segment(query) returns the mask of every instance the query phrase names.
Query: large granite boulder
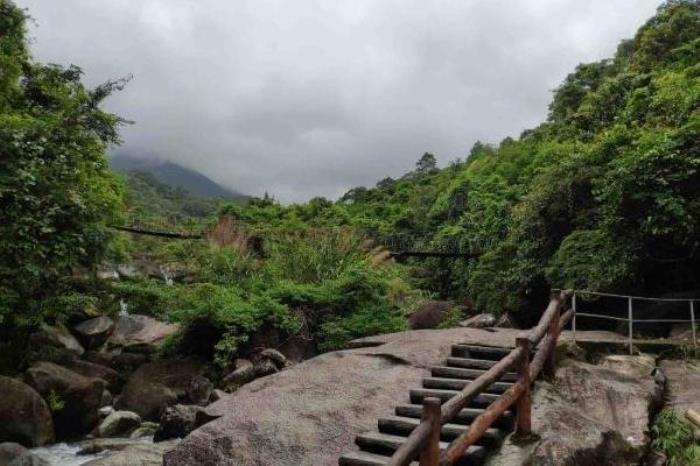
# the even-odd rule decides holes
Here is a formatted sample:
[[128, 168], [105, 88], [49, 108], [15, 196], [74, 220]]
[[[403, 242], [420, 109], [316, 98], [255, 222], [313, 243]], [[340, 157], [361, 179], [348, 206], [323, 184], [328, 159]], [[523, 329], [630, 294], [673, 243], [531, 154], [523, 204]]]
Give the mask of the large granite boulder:
[[30, 342], [32, 353], [36, 353], [36, 357], [40, 357], [45, 356], [54, 359], [58, 359], [62, 357], [79, 356], [86, 352], [78, 341], [62, 323], [58, 322], [52, 325], [46, 323], [42, 323], [37, 331], [30, 336]]
[[420, 380], [428, 374], [428, 368], [447, 358], [452, 343], [470, 340], [477, 344], [512, 345], [518, 332], [510, 330], [491, 332], [475, 329], [448, 329], [404, 332], [374, 338], [363, 343], [371, 347], [327, 353], [308, 360], [277, 373], [249, 383], [204, 409], [212, 416], [222, 416], [191, 432], [175, 450], [165, 455], [165, 466], [180, 466], [198, 464], [241, 466], [256, 465], [297, 466], [337, 465], [338, 456], [352, 448], [357, 433], [375, 428], [378, 417], [388, 415], [396, 404], [408, 401], [409, 389], [420, 386]]
[[57, 406], [52, 408], [56, 437], [61, 440], [74, 438], [88, 433], [97, 425], [105, 383], [103, 379], [86, 377], [63, 367], [49, 362], [39, 362], [30, 367], [25, 374], [25, 380], [47, 400], [54, 399]]
[[100, 424], [97, 428], [96, 432], [98, 437], [126, 437], [141, 424], [141, 419], [139, 415], [135, 413], [127, 411], [114, 411], [107, 416]]
[[439, 327], [446, 317], [448, 313], [454, 306], [452, 303], [445, 301], [429, 301], [422, 305], [408, 317], [408, 323], [410, 329], [433, 329]]
[[52, 417], [49, 408], [36, 390], [20, 381], [0, 375], [0, 442], [16, 442], [28, 447], [41, 446], [54, 441], [54, 433]]
[[110, 368], [118, 372], [123, 375], [127, 375], [131, 373], [148, 360], [148, 355], [139, 353], [122, 352], [121, 347], [110, 351], [90, 351], [85, 354], [84, 359], [92, 363], [102, 365]]
[[174, 438], [182, 438], [198, 427], [217, 418], [210, 415], [201, 407], [196, 405], [189, 405], [177, 404], [166, 408], [161, 418], [159, 426], [154, 435], [154, 441], [158, 442]]
[[165, 323], [144, 315], [122, 315], [117, 319], [114, 329], [107, 342], [109, 347], [122, 347], [128, 351], [137, 352], [154, 352], [165, 338], [175, 333], [179, 330], [179, 325]]
[[650, 442], [649, 427], [650, 418], [661, 406], [663, 395], [663, 380], [654, 374], [655, 360], [646, 356], [608, 356], [598, 365], [592, 365], [584, 362], [568, 360], [557, 371], [553, 382], [537, 381], [533, 395], [533, 430], [540, 438], [530, 443], [514, 442], [512, 438], [505, 442], [500, 452], [487, 461], [488, 466], [519, 466], [534, 465], [543, 466], [574, 465], [638, 465], [647, 451]]
[[201, 378], [207, 367], [201, 362], [191, 359], [177, 360], [161, 360], [147, 363], [139, 367], [129, 378], [115, 404], [117, 409], [136, 412], [145, 420], [158, 420], [165, 408], [180, 402], [189, 402], [188, 392], [192, 393], [191, 388], [195, 382], [201, 385]]
[[101, 346], [107, 339], [113, 330], [115, 325], [113, 320], [106, 316], [100, 316], [85, 321], [73, 327], [73, 329], [84, 346], [89, 349]]
[[667, 393], [668, 397], [667, 404], [676, 410], [682, 415], [689, 409], [693, 409], [700, 413], [700, 366], [697, 362], [681, 360], [663, 360], [660, 364], [661, 370], [667, 379]]
[[225, 376], [222, 381], [223, 386], [228, 390], [233, 391], [239, 387], [253, 380], [256, 376], [256, 372], [255, 367], [251, 361], [246, 359], [239, 358], [235, 360], [235, 366], [234, 370]]
[[88, 378], [98, 378], [105, 381], [107, 389], [115, 393], [119, 391], [125, 382], [123, 377], [115, 370], [103, 365], [75, 359], [61, 364], [68, 369]]
[[497, 321], [496, 317], [492, 314], [484, 313], [482, 314], [478, 314], [460, 322], [460, 326], [465, 327], [481, 328], [492, 327], [496, 325]]

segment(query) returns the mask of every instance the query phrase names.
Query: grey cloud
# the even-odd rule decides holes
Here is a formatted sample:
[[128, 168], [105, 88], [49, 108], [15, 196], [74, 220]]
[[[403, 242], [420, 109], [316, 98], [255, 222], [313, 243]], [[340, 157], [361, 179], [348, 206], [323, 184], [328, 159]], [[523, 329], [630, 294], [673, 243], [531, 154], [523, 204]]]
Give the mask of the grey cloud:
[[552, 90], [576, 64], [611, 56], [620, 40], [629, 37], [657, 8], [660, 0], [518, 0], [421, 0], [298, 0], [16, 0], [28, 8], [39, 26], [33, 29], [35, 55], [42, 61], [80, 64], [90, 85], [132, 73], [134, 78], [127, 89], [110, 99], [107, 107], [137, 123], [124, 130], [124, 150], [135, 156], [165, 158], [198, 170], [225, 185], [255, 195], [267, 191], [288, 202], [320, 195], [336, 197], [352, 186], [372, 184], [386, 176], [396, 176], [410, 169], [424, 151], [434, 152], [442, 162], [465, 155], [475, 140], [496, 142], [537, 124], [545, 117]]

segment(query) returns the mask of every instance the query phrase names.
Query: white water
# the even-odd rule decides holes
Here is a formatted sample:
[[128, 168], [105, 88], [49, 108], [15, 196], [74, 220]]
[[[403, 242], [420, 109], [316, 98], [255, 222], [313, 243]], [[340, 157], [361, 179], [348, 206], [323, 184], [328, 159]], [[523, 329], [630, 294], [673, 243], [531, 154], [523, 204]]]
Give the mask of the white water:
[[120, 310], [119, 314], [120, 316], [124, 316], [128, 315], [128, 305], [124, 299], [122, 298], [120, 301], [119, 306], [120, 304]]
[[100, 454], [78, 455], [77, 454], [81, 447], [76, 444], [57, 443], [46, 447], [40, 447], [29, 450], [38, 457], [47, 461], [50, 466], [79, 466], [95, 459], [105, 456], [109, 452], [98, 453]]
[[166, 286], [170, 286], [174, 284], [173, 280], [172, 275], [167, 267], [163, 267], [162, 264], [159, 268], [162, 276], [165, 282]]

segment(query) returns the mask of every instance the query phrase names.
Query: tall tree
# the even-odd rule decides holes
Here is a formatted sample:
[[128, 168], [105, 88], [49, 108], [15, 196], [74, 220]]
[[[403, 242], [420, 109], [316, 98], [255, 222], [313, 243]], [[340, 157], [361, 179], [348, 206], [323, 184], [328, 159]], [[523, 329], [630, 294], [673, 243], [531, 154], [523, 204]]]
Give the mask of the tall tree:
[[107, 222], [118, 213], [121, 196], [120, 185], [109, 173], [105, 152], [108, 145], [119, 143], [117, 128], [126, 121], [99, 108], [100, 103], [113, 92], [124, 85], [124, 81], [109, 82], [92, 90], [87, 89], [81, 82], [81, 70], [74, 66], [43, 65], [33, 61], [27, 47], [26, 32], [26, 13], [9, 0], [0, 1], [0, 323], [30, 323], [41, 317], [42, 300], [61, 292], [61, 278], [80, 266], [90, 266], [100, 259], [108, 239]]

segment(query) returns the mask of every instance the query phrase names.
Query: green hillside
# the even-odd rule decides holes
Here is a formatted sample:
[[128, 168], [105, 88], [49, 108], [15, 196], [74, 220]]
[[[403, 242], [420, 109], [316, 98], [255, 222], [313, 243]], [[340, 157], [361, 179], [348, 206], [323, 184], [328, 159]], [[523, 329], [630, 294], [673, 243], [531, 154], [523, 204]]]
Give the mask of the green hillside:
[[629, 40], [622, 42], [613, 58], [578, 66], [555, 91], [547, 121], [516, 139], [507, 138], [496, 145], [476, 143], [464, 161], [456, 160], [441, 169], [434, 169], [429, 155], [420, 160], [416, 170], [398, 180], [384, 179], [373, 188], [354, 188], [334, 204], [320, 199], [287, 208], [256, 205], [237, 215], [261, 225], [352, 225], [370, 233], [403, 233], [427, 235], [435, 240], [452, 236], [481, 257], [469, 263], [437, 261], [416, 264], [421, 284], [451, 297], [470, 297], [482, 308], [491, 311], [540, 309], [550, 286], [661, 294], [700, 288], [698, 239], [700, 232], [700, 1], [669, 1]]

